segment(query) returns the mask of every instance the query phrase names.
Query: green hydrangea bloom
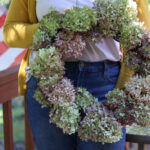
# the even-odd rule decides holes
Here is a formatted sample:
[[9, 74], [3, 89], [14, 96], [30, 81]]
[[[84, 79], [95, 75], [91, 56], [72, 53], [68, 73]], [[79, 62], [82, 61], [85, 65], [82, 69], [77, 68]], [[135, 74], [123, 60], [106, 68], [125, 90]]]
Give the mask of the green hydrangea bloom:
[[84, 88], [77, 88], [76, 91], [76, 104], [85, 112], [88, 107], [89, 107], [93, 104], [99, 100], [96, 98], [89, 92]]
[[105, 96], [106, 96], [107, 100], [105, 103], [105, 105], [106, 105], [113, 110], [113, 109], [118, 108], [122, 106], [123, 107], [125, 107], [125, 102], [127, 98], [127, 97], [124, 91], [119, 89], [114, 89], [113, 91], [109, 91]]
[[127, 26], [128, 25], [123, 25], [121, 31], [120, 37], [119, 40], [122, 45], [122, 46], [125, 50], [129, 50], [141, 45], [141, 42], [144, 36], [144, 34], [146, 31], [143, 25], [143, 23], [137, 22], [132, 22]]
[[90, 141], [96, 142], [100, 142], [104, 144], [105, 143], [111, 143], [116, 142], [120, 140], [122, 136], [122, 128], [121, 124], [117, 122], [117, 121], [114, 117], [112, 113], [105, 109], [105, 108], [102, 104], [98, 103], [96, 103], [87, 109], [86, 115], [82, 121], [81, 120], [80, 125], [78, 130], [78, 134], [81, 139], [85, 141], [92, 140]]
[[36, 51], [42, 48], [50, 47], [52, 43], [52, 41], [50, 40], [52, 40], [49, 33], [47, 29], [40, 27], [39, 27], [33, 35], [33, 42], [31, 46], [30, 47], [31, 50], [35, 50]]
[[123, 91], [118, 89], [114, 89], [114, 90], [109, 92], [106, 96], [108, 100], [104, 103], [107, 108], [113, 112], [115, 117], [121, 124], [126, 125], [130, 125], [133, 123], [137, 123], [137, 124], [142, 126], [146, 126], [150, 125], [150, 98], [149, 100], [150, 94], [150, 76], [148, 76], [145, 78], [143, 78], [139, 76], [135, 76], [129, 79], [131, 80], [125, 84], [125, 91]]
[[50, 123], [55, 123], [57, 126], [58, 127], [62, 129], [64, 133], [68, 134], [72, 134], [75, 133], [78, 128], [78, 126], [80, 119], [80, 115], [78, 107], [76, 104], [71, 105], [71, 106], [65, 103], [64, 104], [56, 105], [54, 105], [50, 112]]
[[63, 78], [64, 72], [64, 68], [62, 60], [61, 61], [59, 50], [54, 47], [49, 47], [51, 48], [46, 48], [40, 49], [37, 53], [36, 58], [31, 62], [30, 66], [31, 70], [30, 71], [31, 75], [35, 76], [39, 81], [38, 85], [41, 87], [47, 86], [51, 86], [56, 83], [61, 79]]
[[74, 87], [71, 81], [69, 80], [71, 79], [64, 78], [61, 80], [50, 88], [51, 89], [45, 90], [44, 89], [44, 93], [47, 98], [48, 101], [52, 104], [56, 105], [65, 103], [69, 105], [72, 105], [75, 101], [76, 94], [75, 91]]
[[134, 50], [129, 50], [131, 51], [128, 51], [124, 59], [125, 59], [125, 62], [128, 67], [132, 70], [137, 73], [138, 71], [139, 73], [141, 62], [142, 64], [142, 58], [141, 60], [140, 56], [138, 52]]
[[51, 37], [52, 35], [52, 37], [56, 35], [58, 31], [58, 29], [62, 28], [61, 27], [62, 19], [62, 15], [52, 7], [50, 7], [49, 12], [46, 16], [45, 15], [41, 21], [41, 26], [46, 28], [46, 30], [47, 28], [50, 34]]
[[139, 125], [144, 127], [146, 126], [150, 126], [150, 103], [149, 105], [150, 101], [149, 99], [150, 95], [148, 94], [144, 96], [143, 96], [139, 99], [137, 100], [135, 105], [134, 106], [134, 110], [133, 115], [135, 118], [135, 122]]
[[82, 33], [69, 31], [68, 30], [64, 30], [59, 32], [58, 31], [57, 38], [56, 36], [54, 46], [58, 48], [60, 51], [62, 55], [62, 58], [73, 57], [78, 58], [82, 56], [82, 51], [85, 50], [86, 46], [85, 40], [84, 39], [84, 35], [83, 37]]
[[128, 102], [128, 99], [130, 99], [130, 97], [126, 95], [126, 94], [123, 90], [117, 89], [112, 90], [114, 91], [109, 91], [106, 95], [107, 100], [104, 104], [107, 108], [113, 112], [114, 116], [117, 120], [119, 122], [123, 125], [130, 125], [134, 122], [135, 122], [134, 116], [132, 115], [133, 105]]
[[137, 10], [136, 3], [131, 0], [120, 0], [122, 1], [114, 0], [97, 0], [94, 5], [94, 8], [97, 10], [98, 14], [98, 23], [99, 29], [103, 37], [112, 37], [118, 40], [118, 39], [120, 36], [120, 31], [123, 25], [128, 26], [129, 23], [134, 20], [137, 20]]
[[73, 7], [72, 9], [69, 9], [65, 11], [65, 15], [63, 21], [62, 27], [65, 29], [70, 30], [76, 32], [86, 32], [92, 28], [93, 26], [97, 24], [97, 14], [95, 10], [90, 8], [86, 6], [82, 7], [84, 8]]
[[136, 76], [131, 77], [129, 82], [127, 82], [125, 83], [125, 87], [126, 89], [133, 98], [139, 99], [143, 96], [147, 94], [150, 94], [149, 91], [150, 93], [150, 83], [149, 85], [150, 81], [150, 76], [148, 76], [145, 78], [144, 78], [140, 76], [136, 75]]
[[42, 108], [47, 107], [49, 107], [50, 109], [51, 106], [50, 102], [47, 100], [46, 99], [43, 94], [41, 90], [40, 89], [36, 89], [38, 90], [35, 90], [34, 97], [41, 105]]
[[143, 37], [141, 41], [141, 45], [139, 46], [135, 46], [137, 47], [133, 49], [128, 51], [127, 52], [124, 59], [125, 59], [126, 65], [137, 74], [142, 76], [144, 77], [148, 75], [150, 75], [150, 34], [149, 32], [145, 32]]

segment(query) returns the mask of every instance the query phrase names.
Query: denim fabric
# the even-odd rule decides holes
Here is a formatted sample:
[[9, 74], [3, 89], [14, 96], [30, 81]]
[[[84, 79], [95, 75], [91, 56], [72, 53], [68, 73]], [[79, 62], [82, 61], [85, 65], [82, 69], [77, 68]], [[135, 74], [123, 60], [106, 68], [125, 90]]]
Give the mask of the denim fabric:
[[[103, 144], [99, 142], [96, 143], [91, 141], [86, 142], [81, 140], [76, 134], [70, 135], [63, 134], [62, 130], [58, 128], [53, 124], [49, 122], [49, 109], [47, 108], [41, 108], [41, 105], [33, 98], [34, 92], [34, 91], [37, 87], [37, 83], [36, 78], [32, 77], [31, 78], [28, 82], [27, 95], [27, 111], [29, 119], [29, 121], [33, 136], [37, 149], [38, 150], [124, 150], [124, 147], [126, 130], [127, 129], [123, 128], [123, 135], [122, 139], [118, 142], [110, 144]], [[102, 102], [106, 100], [105, 95], [108, 91], [113, 90], [117, 81], [120, 69], [120, 63], [118, 62], [105, 61], [101, 62], [85, 62], [82, 61], [78, 62], [66, 62], [65, 65], [66, 70], [65, 71], [65, 76], [71, 79], [72, 80], [75, 87], [83, 87], [85, 88], [89, 91]]]

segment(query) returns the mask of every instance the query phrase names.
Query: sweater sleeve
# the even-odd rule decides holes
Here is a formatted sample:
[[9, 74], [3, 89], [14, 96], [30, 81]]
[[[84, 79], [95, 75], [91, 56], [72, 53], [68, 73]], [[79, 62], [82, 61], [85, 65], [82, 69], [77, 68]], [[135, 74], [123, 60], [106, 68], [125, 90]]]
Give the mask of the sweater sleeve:
[[150, 17], [148, 7], [148, 0], [135, 0], [137, 4], [138, 8], [138, 17], [142, 23], [143, 21], [145, 25], [150, 31]]
[[28, 12], [28, 0], [12, 0], [4, 25], [3, 33], [4, 41], [9, 47], [27, 48], [32, 44], [33, 40], [33, 33], [35, 32], [39, 25], [39, 23], [31, 24], [30, 24]]

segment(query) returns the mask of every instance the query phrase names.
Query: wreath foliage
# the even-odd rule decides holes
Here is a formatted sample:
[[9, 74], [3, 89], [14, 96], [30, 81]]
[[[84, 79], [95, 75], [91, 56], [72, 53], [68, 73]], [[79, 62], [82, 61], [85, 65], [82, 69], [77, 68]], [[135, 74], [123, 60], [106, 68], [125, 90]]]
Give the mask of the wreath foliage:
[[[50, 122], [54, 123], [67, 134], [72, 134], [77, 132], [80, 138], [86, 141], [91, 140], [95, 142], [110, 143], [116, 142], [120, 140], [122, 136], [122, 126], [137, 123], [138, 125], [145, 126], [150, 125], [150, 46], [150, 34], [141, 22], [137, 19], [137, 8], [136, 3], [132, 0], [97, 0], [93, 5], [93, 9], [86, 6], [82, 8], [73, 7], [67, 10], [62, 14], [57, 11], [53, 8], [51, 8], [48, 14], [44, 16], [40, 23], [40, 26], [33, 37], [34, 41], [31, 47], [32, 50], [37, 52], [36, 58], [30, 63], [30, 73], [38, 79], [38, 87], [35, 92], [34, 96], [41, 106], [50, 108]], [[104, 104], [101, 103], [89, 92], [86, 89], [78, 87], [75, 89], [71, 80], [64, 77], [65, 70], [63, 58], [71, 56], [77, 58], [81, 56], [87, 41], [97, 42], [104, 37], [110, 37], [120, 42], [124, 50], [124, 59], [128, 67], [135, 72], [135, 76], [132, 77], [129, 82], [125, 83], [125, 89], [115, 89], [106, 93], [107, 100]]]

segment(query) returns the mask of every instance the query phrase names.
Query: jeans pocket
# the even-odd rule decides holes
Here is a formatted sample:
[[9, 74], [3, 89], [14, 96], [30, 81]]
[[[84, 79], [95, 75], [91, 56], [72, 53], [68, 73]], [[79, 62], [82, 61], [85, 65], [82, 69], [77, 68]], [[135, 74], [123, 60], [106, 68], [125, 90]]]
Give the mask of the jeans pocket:
[[104, 74], [104, 78], [112, 83], [116, 83], [117, 82], [120, 71], [120, 65], [117, 65], [113, 66], [110, 67], [110, 66], [105, 67]]

